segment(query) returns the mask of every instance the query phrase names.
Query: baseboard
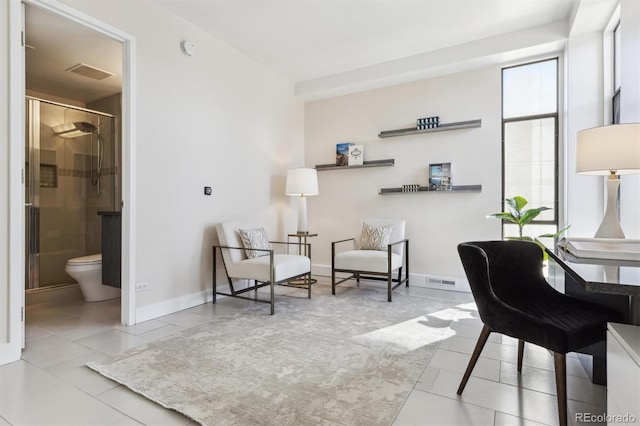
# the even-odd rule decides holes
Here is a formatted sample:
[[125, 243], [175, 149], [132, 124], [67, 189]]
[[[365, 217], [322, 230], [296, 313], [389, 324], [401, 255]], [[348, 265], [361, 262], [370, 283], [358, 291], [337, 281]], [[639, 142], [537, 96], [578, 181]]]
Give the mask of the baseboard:
[[[212, 289], [202, 291], [190, 294], [153, 304], [139, 307], [136, 311], [136, 322], [139, 323], [154, 319], [203, 304], [212, 302]], [[410, 285], [418, 287], [463, 292], [470, 292], [470, 288], [468, 282], [465, 278], [457, 277], [446, 277], [427, 274], [418, 274], [410, 273]], [[312, 265], [312, 275], [331, 277], [331, 267], [328, 265]], [[345, 273], [337, 273], [337, 277], [343, 278], [349, 275]], [[225, 297], [219, 295], [218, 298]]]
[[[410, 286], [462, 292], [470, 293], [471, 292], [467, 279], [463, 277], [448, 277], [429, 274], [410, 273], [409, 278]], [[331, 266], [314, 264], [312, 267], [312, 274], [314, 275], [331, 277]], [[343, 278], [349, 275], [345, 273], [337, 273], [337, 277]]]
[[207, 303], [212, 303], [212, 289], [202, 291], [167, 300], [154, 304], [142, 306], [136, 309], [136, 323], [140, 323], [146, 321], [154, 319]]

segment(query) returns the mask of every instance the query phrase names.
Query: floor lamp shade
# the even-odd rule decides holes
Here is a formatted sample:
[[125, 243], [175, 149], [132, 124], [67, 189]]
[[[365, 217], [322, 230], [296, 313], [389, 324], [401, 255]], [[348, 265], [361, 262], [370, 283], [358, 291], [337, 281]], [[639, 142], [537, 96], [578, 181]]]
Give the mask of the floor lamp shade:
[[629, 123], [592, 128], [578, 132], [577, 136], [576, 159], [576, 173], [580, 174], [609, 176], [607, 183], [607, 203], [603, 220], [595, 235], [598, 238], [625, 238], [617, 216], [616, 202], [619, 185], [618, 175], [640, 173], [640, 123]]
[[306, 196], [319, 195], [317, 173], [316, 169], [306, 168], [289, 169], [287, 173], [286, 190], [286, 195], [299, 197], [298, 224], [297, 233], [308, 233]]

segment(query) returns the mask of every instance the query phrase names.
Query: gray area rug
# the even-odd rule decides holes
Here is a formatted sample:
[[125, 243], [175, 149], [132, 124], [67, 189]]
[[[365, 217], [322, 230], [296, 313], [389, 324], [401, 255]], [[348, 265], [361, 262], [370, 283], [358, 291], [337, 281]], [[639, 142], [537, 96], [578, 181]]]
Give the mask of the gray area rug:
[[297, 292], [276, 298], [276, 315], [268, 315], [268, 304], [251, 304], [235, 313], [213, 317], [210, 322], [129, 350], [103, 363], [94, 362], [87, 364], [90, 368], [165, 407], [173, 409], [205, 425], [390, 425], [446, 332], [450, 321], [437, 314], [457, 303], [394, 293], [393, 303], [386, 302], [386, 291], [341, 287], [337, 296], [331, 296], [329, 285], [314, 285], [312, 299], [297, 297]]

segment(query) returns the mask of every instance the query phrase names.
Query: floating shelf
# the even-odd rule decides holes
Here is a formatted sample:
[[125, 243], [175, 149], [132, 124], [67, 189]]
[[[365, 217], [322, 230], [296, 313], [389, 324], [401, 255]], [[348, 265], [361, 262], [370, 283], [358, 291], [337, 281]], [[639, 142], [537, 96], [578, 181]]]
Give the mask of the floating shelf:
[[363, 165], [342, 166], [338, 166], [334, 164], [324, 164], [316, 165], [315, 168], [317, 171], [332, 170], [341, 170], [363, 168], [374, 167], [378, 167], [393, 166], [395, 159], [386, 159], [382, 160], [364, 161]]
[[427, 187], [421, 187], [416, 191], [403, 191], [401, 187], [393, 188], [381, 188], [379, 195], [400, 194], [405, 194], [430, 193], [440, 193], [463, 192], [481, 192], [482, 188], [482, 185], [460, 185], [456, 186], [452, 186], [449, 190], [434, 190]]
[[442, 124], [438, 127], [425, 129], [409, 128], [385, 131], [381, 131], [378, 136], [382, 138], [428, 133], [470, 128], [481, 127], [481, 118], [476, 120], [474, 120]]

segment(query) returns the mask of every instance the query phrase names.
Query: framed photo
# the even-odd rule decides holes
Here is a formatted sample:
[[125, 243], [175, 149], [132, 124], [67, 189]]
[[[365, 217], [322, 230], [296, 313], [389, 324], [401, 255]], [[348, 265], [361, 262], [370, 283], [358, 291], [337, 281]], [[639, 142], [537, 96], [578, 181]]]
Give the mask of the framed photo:
[[350, 145], [349, 148], [349, 153], [348, 164], [349, 166], [358, 165], [364, 165], [363, 157], [364, 159], [364, 149], [363, 145]]
[[345, 166], [349, 165], [349, 147], [354, 144], [350, 142], [346, 142], [344, 143], [338, 143], [336, 146], [336, 166]]
[[451, 163], [434, 163], [429, 165], [429, 190], [449, 190], [451, 186]]

